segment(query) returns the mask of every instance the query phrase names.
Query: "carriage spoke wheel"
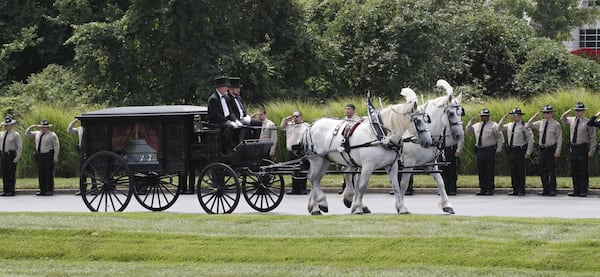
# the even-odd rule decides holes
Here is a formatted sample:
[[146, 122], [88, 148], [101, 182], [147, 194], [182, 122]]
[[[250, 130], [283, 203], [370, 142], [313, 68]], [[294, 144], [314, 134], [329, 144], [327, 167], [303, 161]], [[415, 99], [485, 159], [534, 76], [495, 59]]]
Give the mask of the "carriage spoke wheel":
[[132, 174], [126, 162], [118, 155], [112, 152], [106, 151], [102, 151], [94, 154], [84, 162], [81, 169], [80, 184], [80, 191], [84, 202], [90, 211], [97, 212], [119, 212], [124, 210], [127, 206], [131, 198], [132, 192], [131, 187], [133, 180]]
[[178, 175], [177, 173], [165, 174], [158, 172], [149, 172], [145, 173], [137, 173], [134, 175], [136, 179], [135, 186], [133, 186], [135, 198], [146, 209], [154, 211], [162, 211], [167, 209], [173, 205], [177, 199], [180, 193], [178, 186], [174, 181]]
[[[284, 194], [284, 179], [282, 175], [272, 174], [259, 174], [255, 175], [251, 174], [246, 174], [242, 176], [242, 191], [247, 203], [254, 209], [261, 212], [267, 212], [276, 208], [282, 201]], [[261, 165], [271, 165], [275, 163], [266, 159], [261, 161]]]
[[232, 213], [238, 205], [240, 197], [240, 185], [237, 175], [233, 169], [227, 165], [222, 163], [213, 163], [204, 168], [200, 174], [197, 186], [197, 193], [198, 199], [203, 209], [209, 214]]

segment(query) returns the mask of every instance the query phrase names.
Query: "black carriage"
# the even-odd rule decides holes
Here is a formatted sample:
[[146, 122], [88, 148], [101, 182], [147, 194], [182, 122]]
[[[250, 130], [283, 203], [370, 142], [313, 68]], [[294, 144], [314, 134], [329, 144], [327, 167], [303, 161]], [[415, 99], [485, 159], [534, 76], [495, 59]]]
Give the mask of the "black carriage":
[[143, 207], [153, 211], [163, 211], [173, 205], [181, 193], [195, 192], [202, 207], [208, 213], [230, 213], [234, 211], [242, 194], [251, 207], [262, 212], [267, 212], [277, 207], [283, 198], [284, 190], [284, 180], [281, 175], [266, 173], [260, 170], [261, 166], [271, 165], [271, 161], [263, 159], [267, 155], [272, 142], [246, 139], [232, 150], [223, 145], [223, 131], [206, 123], [207, 108], [201, 106], [175, 105], [173, 106], [136, 106], [111, 108], [85, 113], [78, 117], [84, 130], [81, 153], [80, 191], [84, 202], [91, 211], [124, 211], [133, 195]]

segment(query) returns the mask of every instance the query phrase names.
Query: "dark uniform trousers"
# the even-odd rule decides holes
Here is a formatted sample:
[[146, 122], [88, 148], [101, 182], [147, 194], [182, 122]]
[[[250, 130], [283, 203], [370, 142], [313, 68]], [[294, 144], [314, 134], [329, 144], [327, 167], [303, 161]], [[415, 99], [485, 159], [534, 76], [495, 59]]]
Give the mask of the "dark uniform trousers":
[[[302, 193], [306, 192], [307, 186], [306, 187], [307, 181], [307, 173], [304, 173], [295, 171], [292, 175], [292, 193]], [[301, 156], [296, 155], [294, 151], [288, 151], [288, 160], [293, 160], [301, 158]], [[305, 170], [308, 169], [308, 161], [304, 160], [302, 163], [301, 170]]]
[[54, 189], [54, 179], [53, 175], [54, 167], [54, 152], [53, 150], [46, 153], [41, 153], [37, 154], [38, 177], [40, 188], [40, 193], [53, 193]]
[[17, 154], [13, 151], [3, 152], [1, 158], [1, 168], [5, 193], [15, 193], [16, 175], [16, 165], [13, 161]]
[[511, 182], [514, 192], [521, 193], [525, 193], [526, 169], [526, 160], [524, 156], [527, 150], [527, 145], [523, 145], [525, 146], [508, 147], [509, 154], [510, 166], [511, 178]]
[[556, 149], [556, 144], [551, 146], [540, 146], [540, 161], [539, 159], [540, 174], [543, 187], [543, 194], [556, 194], [556, 179], [555, 162], [554, 153]]
[[485, 193], [493, 193], [495, 188], [494, 179], [495, 174], [496, 146], [490, 146], [488, 147], [476, 148], [477, 154], [477, 164], [479, 179], [480, 192]]
[[447, 193], [455, 194], [457, 191], [457, 179], [459, 164], [458, 166], [459, 160], [455, 155], [457, 148], [457, 146], [444, 147], [444, 153], [445, 161], [449, 164], [446, 166], [442, 166], [442, 176], [445, 185], [445, 189]]
[[589, 148], [589, 144], [585, 143], [575, 145], [571, 145], [570, 150], [571, 148], [570, 162], [572, 179], [574, 190], [574, 194], [579, 195], [585, 195], [588, 193], [589, 181], [588, 156]]

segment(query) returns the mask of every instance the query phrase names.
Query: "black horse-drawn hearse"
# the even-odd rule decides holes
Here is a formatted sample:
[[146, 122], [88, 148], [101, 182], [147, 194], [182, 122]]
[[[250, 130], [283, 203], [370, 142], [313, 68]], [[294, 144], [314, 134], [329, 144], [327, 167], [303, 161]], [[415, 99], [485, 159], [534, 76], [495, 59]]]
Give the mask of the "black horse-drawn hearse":
[[227, 146], [222, 145], [224, 133], [221, 129], [206, 122], [207, 108], [202, 106], [180, 105], [171, 106], [136, 106], [109, 108], [85, 113], [77, 117], [84, 129], [81, 153], [81, 164], [80, 191], [84, 202], [91, 211], [124, 211], [133, 195], [142, 206], [150, 210], [157, 211], [165, 210], [174, 204], [181, 193], [194, 190], [202, 207], [208, 213], [230, 213], [234, 211], [242, 194], [251, 207], [262, 212], [270, 211], [278, 206], [284, 195], [284, 181], [283, 176], [262, 171], [261, 167], [271, 165], [271, 161], [265, 159], [272, 144], [270, 141], [244, 140], [231, 151], [223, 151]]

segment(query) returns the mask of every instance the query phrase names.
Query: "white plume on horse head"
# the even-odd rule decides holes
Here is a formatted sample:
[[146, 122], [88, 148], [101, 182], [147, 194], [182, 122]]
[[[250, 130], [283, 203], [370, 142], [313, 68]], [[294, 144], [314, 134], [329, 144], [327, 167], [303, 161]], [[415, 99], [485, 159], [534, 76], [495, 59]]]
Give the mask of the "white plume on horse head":
[[410, 88], [403, 88], [400, 94], [406, 98], [407, 103], [418, 103], [418, 98], [415, 92]]
[[447, 95], [452, 95], [453, 93], [453, 88], [447, 81], [443, 79], [439, 79], [436, 84], [436, 86], [441, 87], [445, 89]]

